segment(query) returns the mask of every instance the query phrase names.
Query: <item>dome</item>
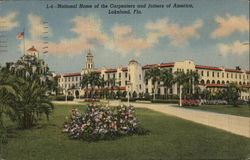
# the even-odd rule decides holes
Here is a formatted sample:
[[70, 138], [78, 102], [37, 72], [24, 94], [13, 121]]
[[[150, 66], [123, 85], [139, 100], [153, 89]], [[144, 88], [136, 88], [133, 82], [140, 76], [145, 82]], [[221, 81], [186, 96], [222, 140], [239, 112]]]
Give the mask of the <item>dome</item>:
[[88, 54], [87, 52], [87, 57], [93, 57], [93, 54], [89, 52]]
[[138, 63], [136, 60], [133, 59], [128, 62], [130, 63], [134, 63], [132, 62]]

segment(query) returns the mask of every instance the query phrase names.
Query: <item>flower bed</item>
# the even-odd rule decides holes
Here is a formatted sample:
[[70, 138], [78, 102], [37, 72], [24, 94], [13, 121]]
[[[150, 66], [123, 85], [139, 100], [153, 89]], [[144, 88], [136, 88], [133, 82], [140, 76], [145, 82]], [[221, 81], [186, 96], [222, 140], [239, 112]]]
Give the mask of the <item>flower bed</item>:
[[83, 139], [87, 141], [110, 140], [122, 136], [127, 135], [140, 134], [138, 135], [149, 133], [140, 127], [137, 120], [135, 115], [135, 111], [134, 107], [130, 106], [129, 107], [125, 106], [120, 106], [115, 108], [115, 111], [111, 111], [108, 105], [104, 106], [89, 105], [86, 112], [82, 115], [77, 109], [73, 109], [69, 121], [65, 123], [63, 132], [69, 133], [69, 137], [76, 139]]
[[100, 102], [100, 99], [86, 99], [83, 101], [88, 102]]
[[183, 99], [182, 101], [182, 105], [185, 106], [199, 106], [200, 102], [199, 100], [189, 100]]

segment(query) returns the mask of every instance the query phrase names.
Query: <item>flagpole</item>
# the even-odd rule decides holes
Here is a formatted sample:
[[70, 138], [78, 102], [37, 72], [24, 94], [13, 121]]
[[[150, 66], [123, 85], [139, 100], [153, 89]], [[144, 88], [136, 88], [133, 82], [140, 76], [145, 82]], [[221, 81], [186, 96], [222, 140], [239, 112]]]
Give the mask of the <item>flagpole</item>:
[[23, 30], [23, 50], [25, 56], [25, 27]]

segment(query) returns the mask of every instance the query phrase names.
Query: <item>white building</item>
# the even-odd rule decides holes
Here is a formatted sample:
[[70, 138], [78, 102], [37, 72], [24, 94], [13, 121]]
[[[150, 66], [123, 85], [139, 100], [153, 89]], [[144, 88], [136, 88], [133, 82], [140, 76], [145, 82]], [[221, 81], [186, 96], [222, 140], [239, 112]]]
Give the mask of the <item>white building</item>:
[[[127, 67], [119, 67], [115, 69], [110, 69], [102, 68], [98, 70], [94, 68], [93, 54], [89, 52], [86, 57], [86, 62], [85, 66], [80, 73], [65, 74], [55, 76], [58, 78], [59, 86], [64, 89], [72, 89], [80, 91], [80, 94], [84, 94], [84, 92], [80, 85], [82, 75], [90, 72], [94, 72], [98, 73], [106, 80], [114, 78], [116, 83], [120, 88], [112, 89], [115, 93], [118, 90], [124, 92], [136, 93], [137, 95], [147, 93], [149, 93], [151, 96], [153, 92], [153, 85], [151, 80], [147, 81], [144, 80], [145, 73], [149, 68], [156, 67], [169, 70], [173, 72], [178, 71], [182, 71], [187, 72], [194, 71], [199, 73], [200, 77], [200, 85], [205, 87], [212, 91], [215, 91], [226, 86], [224, 85], [231, 82], [235, 82], [240, 85], [247, 89], [247, 92], [241, 92], [241, 99], [250, 99], [250, 71], [248, 71], [237, 69], [229, 69], [225, 68], [200, 65], [195, 64], [193, 61], [189, 60], [184, 61], [167, 63], [147, 65], [142, 66], [140, 63], [135, 60], [132, 60], [129, 62]], [[161, 95], [165, 95], [167, 91], [166, 87], [162, 85], [158, 85], [157, 94]], [[179, 94], [177, 83], [170, 88], [170, 94]], [[96, 86], [95, 91], [102, 90]], [[109, 83], [106, 87], [111, 89]]]

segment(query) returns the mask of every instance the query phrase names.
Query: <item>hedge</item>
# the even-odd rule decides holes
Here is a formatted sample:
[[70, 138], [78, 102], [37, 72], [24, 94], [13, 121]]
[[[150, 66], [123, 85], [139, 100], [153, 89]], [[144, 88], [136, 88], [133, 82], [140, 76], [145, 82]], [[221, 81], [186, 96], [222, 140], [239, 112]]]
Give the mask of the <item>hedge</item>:
[[[56, 101], [65, 101], [66, 97], [65, 95], [56, 95], [58, 96], [53, 96], [52, 99]], [[68, 102], [69, 101], [73, 101], [74, 97], [75, 96], [69, 95], [67, 97]]]
[[155, 100], [151, 100], [152, 103], [171, 103], [178, 104], [179, 102], [179, 100], [173, 99], [165, 100], [161, 99], [157, 99]]

